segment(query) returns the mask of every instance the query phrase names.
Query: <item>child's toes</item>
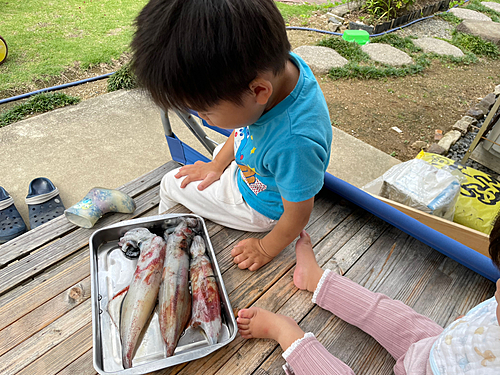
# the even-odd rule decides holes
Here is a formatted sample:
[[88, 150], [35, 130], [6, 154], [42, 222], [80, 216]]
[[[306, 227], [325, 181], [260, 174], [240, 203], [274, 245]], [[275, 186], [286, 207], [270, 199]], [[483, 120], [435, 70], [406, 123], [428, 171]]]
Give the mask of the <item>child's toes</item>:
[[238, 322], [240, 318], [241, 319], [244, 319], [248, 321], [249, 324], [250, 320], [250, 319], [254, 317], [255, 313], [255, 308], [250, 308], [246, 309], [242, 309], [238, 311]]

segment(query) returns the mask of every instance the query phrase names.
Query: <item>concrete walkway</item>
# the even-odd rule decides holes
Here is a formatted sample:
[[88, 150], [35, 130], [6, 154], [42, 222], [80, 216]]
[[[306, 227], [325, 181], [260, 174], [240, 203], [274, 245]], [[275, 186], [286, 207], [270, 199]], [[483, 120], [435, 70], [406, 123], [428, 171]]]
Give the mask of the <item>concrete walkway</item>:
[[[79, 201], [93, 187], [115, 188], [171, 160], [162, 125], [158, 108], [137, 90], [127, 91], [122, 90], [91, 99], [74, 106], [66, 107], [21, 121], [0, 129], [0, 162], [1, 170], [0, 183], [14, 199], [16, 206], [28, 226], [28, 210], [24, 200], [28, 192], [29, 181], [37, 177], [47, 177], [59, 188], [61, 199], [67, 208]], [[359, 187], [379, 176], [399, 161], [377, 149], [335, 128], [329, 172]], [[180, 139], [204, 154], [210, 156], [174, 114], [171, 117], [173, 130]], [[217, 142], [224, 142], [225, 137], [207, 129], [209, 136]]]

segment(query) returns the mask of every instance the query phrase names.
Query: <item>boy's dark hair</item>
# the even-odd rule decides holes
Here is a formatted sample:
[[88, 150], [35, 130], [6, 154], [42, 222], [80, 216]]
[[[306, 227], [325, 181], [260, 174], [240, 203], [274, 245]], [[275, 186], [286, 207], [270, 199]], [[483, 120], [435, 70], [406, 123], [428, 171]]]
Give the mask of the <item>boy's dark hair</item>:
[[489, 253], [492, 260], [496, 267], [500, 269], [500, 215], [498, 215], [495, 220], [492, 231], [489, 236]]
[[287, 38], [284, 21], [273, 0], [151, 0], [142, 10], [136, 20], [137, 29], [131, 45], [133, 51], [132, 66], [140, 85], [149, 91], [154, 101], [165, 110], [172, 108], [183, 109], [190, 108], [202, 111], [223, 101], [241, 104], [242, 94], [249, 89], [250, 82], [256, 78], [259, 73], [270, 71], [277, 74], [283, 71], [289, 56], [290, 44]]

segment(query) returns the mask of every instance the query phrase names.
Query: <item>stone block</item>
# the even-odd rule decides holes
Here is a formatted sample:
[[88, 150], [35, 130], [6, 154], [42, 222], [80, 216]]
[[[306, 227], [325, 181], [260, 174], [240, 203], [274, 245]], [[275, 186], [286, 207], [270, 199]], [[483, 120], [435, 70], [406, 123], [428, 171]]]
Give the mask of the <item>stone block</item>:
[[478, 123], [477, 119], [474, 118], [470, 116], [463, 116], [461, 120], [465, 121], [470, 125], [476, 125]]
[[470, 123], [461, 119], [462, 120], [458, 120], [452, 127], [452, 130], [456, 130], [460, 132], [463, 135], [465, 135], [468, 131], [470, 124]]
[[456, 27], [456, 31], [472, 35], [478, 36], [485, 40], [490, 41], [500, 47], [500, 23], [474, 20], [465, 20]]
[[481, 110], [477, 108], [472, 108], [467, 111], [466, 115], [474, 118], [477, 120], [481, 120], [484, 116], [484, 112]]
[[418, 150], [425, 149], [428, 147], [428, 146], [427, 142], [423, 141], [416, 141], [410, 146], [413, 148]]
[[439, 144], [434, 143], [432, 144], [431, 144], [427, 150], [427, 152], [436, 154], [443, 155], [447, 153], [447, 150], [440, 146]]
[[498, 96], [500, 95], [500, 85], [497, 85], [495, 88], [494, 93], [497, 97]]
[[496, 100], [496, 97], [494, 93], [490, 93], [481, 100], [480, 104], [481, 104], [488, 109], [488, 113], [494, 104]]
[[461, 132], [456, 130], [451, 130], [443, 136], [443, 137], [438, 143], [438, 145], [445, 149], [447, 153], [448, 152], [450, 148], [461, 136]]
[[304, 59], [314, 73], [320, 75], [327, 74], [331, 68], [336, 67], [341, 67], [348, 63], [348, 60], [343, 57], [334, 50], [330, 48], [326, 47], [318, 46], [301, 46], [293, 50], [294, 52]]
[[412, 58], [406, 53], [390, 45], [382, 43], [369, 43], [361, 46], [362, 51], [368, 54], [372, 60], [393, 66], [400, 66], [413, 64]]

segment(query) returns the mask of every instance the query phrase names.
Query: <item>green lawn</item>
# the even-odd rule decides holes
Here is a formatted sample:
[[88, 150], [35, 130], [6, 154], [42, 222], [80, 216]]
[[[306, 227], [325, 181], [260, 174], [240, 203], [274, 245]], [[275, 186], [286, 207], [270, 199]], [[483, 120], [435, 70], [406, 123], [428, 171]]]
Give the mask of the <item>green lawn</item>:
[[110, 62], [112, 58], [117, 58], [127, 50], [133, 33], [133, 20], [148, 0], [51, 0], [47, 1], [35, 0], [3, 0], [0, 21], [0, 33], [8, 44], [9, 52], [6, 62], [0, 66], [0, 92], [9, 89], [22, 87], [36, 79], [60, 74], [65, 68], [79, 61], [83, 70], [91, 64], [97, 64], [103, 62]]
[[[107, 63], [129, 50], [129, 46], [134, 30], [133, 21], [148, 0], [1, 0], [0, 33], [8, 44], [9, 52], [7, 60], [0, 67], [0, 97], [5, 97], [6, 90], [29, 91], [33, 89], [32, 83], [36, 80], [46, 80], [58, 75], [68, 67], [73, 66], [75, 62], [79, 62], [82, 69], [87, 69], [91, 64]], [[286, 21], [295, 16], [307, 17], [312, 11], [325, 8], [324, 5], [303, 4], [299, 5], [277, 3]]]

